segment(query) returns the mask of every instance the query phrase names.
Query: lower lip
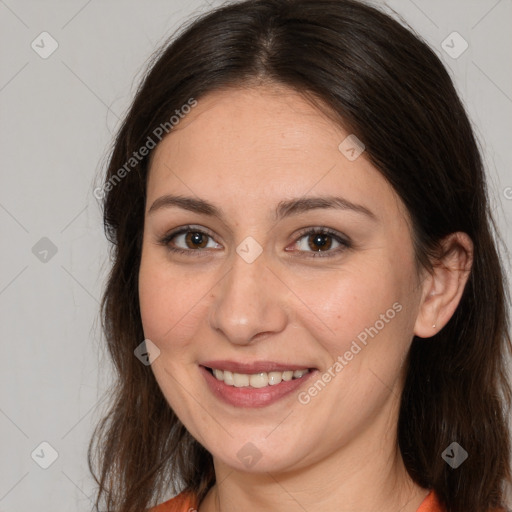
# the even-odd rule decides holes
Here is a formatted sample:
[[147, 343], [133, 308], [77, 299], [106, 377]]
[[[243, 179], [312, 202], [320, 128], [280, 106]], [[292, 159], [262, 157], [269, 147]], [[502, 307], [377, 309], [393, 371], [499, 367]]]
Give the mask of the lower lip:
[[312, 370], [300, 378], [282, 382], [275, 385], [262, 388], [242, 387], [238, 387], [227, 385], [222, 381], [217, 380], [204, 366], [199, 367], [212, 393], [221, 400], [231, 405], [238, 407], [254, 408], [268, 406], [289, 395], [295, 391], [305, 383], [317, 370]]

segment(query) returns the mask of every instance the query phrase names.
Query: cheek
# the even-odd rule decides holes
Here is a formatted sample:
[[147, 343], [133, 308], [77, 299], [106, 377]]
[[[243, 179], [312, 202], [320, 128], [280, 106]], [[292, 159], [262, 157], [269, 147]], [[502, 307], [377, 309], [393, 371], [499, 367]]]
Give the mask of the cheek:
[[173, 346], [178, 347], [181, 339], [186, 340], [187, 334], [197, 323], [197, 316], [201, 308], [201, 300], [208, 289], [204, 279], [200, 275], [177, 271], [165, 260], [165, 256], [159, 255], [157, 250], [153, 254], [143, 253], [139, 275], [139, 299], [141, 315], [145, 336], [153, 341], [158, 345], [162, 345], [169, 339], [173, 339]]
[[174, 311], [175, 302], [170, 300], [172, 289], [170, 284], [161, 270], [160, 265], [149, 256], [145, 256], [143, 252], [139, 274], [139, 301], [141, 313], [141, 317], [145, 336], [155, 342], [161, 339], [165, 331], [172, 328], [172, 320], [178, 312]]
[[358, 340], [363, 343], [376, 337], [382, 338], [395, 333], [402, 329], [404, 324], [404, 304], [408, 269], [404, 266], [399, 270], [396, 266], [382, 258], [372, 257], [352, 263], [315, 280], [294, 279], [294, 292], [308, 307], [301, 310], [306, 314], [299, 320], [314, 336], [316, 332], [326, 351], [333, 357], [343, 354], [350, 349], [353, 341]]
[[[411, 340], [414, 310], [409, 307], [410, 295], [410, 282], [413, 267], [402, 260], [400, 266], [391, 259], [374, 254], [361, 263], [347, 264], [334, 280], [332, 275], [323, 282], [323, 286], [306, 286], [305, 281], [297, 281], [297, 295], [305, 296], [306, 289], [313, 290], [309, 293], [307, 304], [314, 313], [302, 317], [301, 329], [307, 329], [318, 348], [320, 344], [325, 354], [325, 370], [319, 379], [325, 378], [329, 391], [323, 394], [324, 384], [313, 383], [299, 398], [300, 404], [311, 404], [311, 411], [320, 414], [327, 409], [332, 411], [333, 422], [343, 422], [347, 429], [354, 428], [366, 417], [373, 415], [388, 398], [401, 374], [401, 368]], [[353, 412], [350, 420], [345, 417], [347, 409]], [[321, 393], [321, 401], [314, 398]]]

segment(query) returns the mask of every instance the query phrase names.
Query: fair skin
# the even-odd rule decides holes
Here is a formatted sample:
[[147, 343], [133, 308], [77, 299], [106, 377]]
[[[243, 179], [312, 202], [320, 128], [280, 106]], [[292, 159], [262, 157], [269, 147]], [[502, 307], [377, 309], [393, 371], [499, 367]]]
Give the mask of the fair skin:
[[[397, 447], [396, 430], [405, 359], [414, 335], [429, 338], [444, 327], [457, 307], [471, 266], [472, 241], [460, 232], [444, 240], [446, 256], [432, 274], [417, 268], [408, 216], [398, 196], [363, 154], [352, 162], [337, 148], [348, 134], [293, 90], [259, 87], [212, 92], [199, 100], [197, 105], [155, 149], [149, 173], [142, 254], [139, 278], [139, 296], [145, 336], [158, 346], [160, 353], [151, 366], [163, 394], [186, 428], [213, 456], [217, 483], [199, 506], [199, 512], [264, 511], [415, 512], [428, 492], [410, 480]], [[227, 403], [212, 393], [201, 370], [202, 361], [225, 360], [240, 362], [273, 361], [314, 370], [295, 391], [263, 407], [244, 407]], [[273, 212], [282, 200], [335, 195], [368, 210], [370, 214], [350, 209], [314, 208], [276, 219]], [[316, 382], [367, 328], [384, 325], [343, 368], [306, 404], [297, 399]], [[157, 199], [170, 194], [202, 199], [219, 208], [222, 218], [168, 204], [150, 210]], [[304, 235], [300, 230], [326, 227], [350, 242], [348, 248], [331, 236], [320, 240], [327, 248], [314, 258], [317, 235]], [[250, 263], [235, 250], [250, 235], [263, 251]], [[193, 224], [188, 237], [177, 235], [166, 245], [158, 242], [174, 229]], [[259, 458], [251, 467], [238, 454], [249, 442]], [[394, 304], [402, 307], [384, 323], [375, 324]], [[190, 251], [185, 254], [173, 253], [169, 247]], [[198, 229], [210, 236], [193, 236]]]

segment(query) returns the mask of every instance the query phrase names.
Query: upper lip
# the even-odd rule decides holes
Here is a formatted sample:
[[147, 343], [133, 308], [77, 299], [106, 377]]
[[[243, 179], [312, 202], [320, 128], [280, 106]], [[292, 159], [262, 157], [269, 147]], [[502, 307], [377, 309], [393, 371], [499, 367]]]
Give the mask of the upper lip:
[[280, 371], [281, 372], [293, 370], [314, 369], [306, 364], [290, 364], [271, 361], [256, 361], [248, 363], [225, 360], [216, 360], [214, 361], [206, 361], [201, 363], [202, 366], [213, 369], [226, 370], [234, 373], [249, 374], [254, 374], [264, 372]]

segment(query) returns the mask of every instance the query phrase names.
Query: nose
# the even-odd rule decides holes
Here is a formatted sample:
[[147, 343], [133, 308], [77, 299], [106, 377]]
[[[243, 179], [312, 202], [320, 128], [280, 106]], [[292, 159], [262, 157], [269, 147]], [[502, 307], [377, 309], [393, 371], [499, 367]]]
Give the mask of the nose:
[[211, 328], [223, 334], [233, 345], [248, 345], [252, 343], [263, 335], [280, 333], [285, 327], [288, 319], [286, 295], [288, 291], [285, 286], [268, 267], [264, 253], [251, 263], [247, 262], [236, 253], [233, 258], [233, 263], [230, 269], [214, 290], [214, 298], [211, 307], [209, 318]]

